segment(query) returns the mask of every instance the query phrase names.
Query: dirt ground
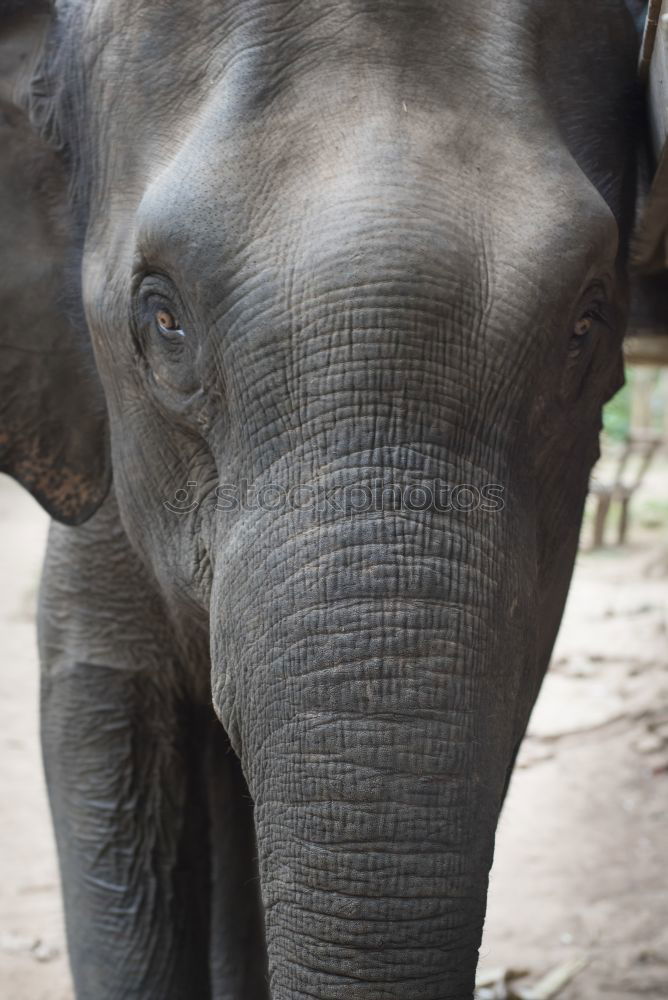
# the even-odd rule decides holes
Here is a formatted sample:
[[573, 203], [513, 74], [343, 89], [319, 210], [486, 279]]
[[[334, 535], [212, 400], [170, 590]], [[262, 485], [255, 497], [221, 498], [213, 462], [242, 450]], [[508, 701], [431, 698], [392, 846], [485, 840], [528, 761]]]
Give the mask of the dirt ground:
[[[524, 744], [499, 829], [480, 967], [526, 967], [529, 986], [563, 963], [581, 957], [587, 964], [559, 994], [560, 1000], [657, 1000], [668, 997], [668, 540], [664, 517], [651, 517], [651, 498], [643, 519], [632, 523], [630, 546], [581, 554], [555, 657]], [[34, 502], [8, 479], [0, 475], [0, 746], [2, 763], [0, 769], [0, 999], [5, 1000], [71, 1000], [60, 906], [58, 878], [38, 746], [37, 671], [34, 631], [34, 601], [47, 520]]]

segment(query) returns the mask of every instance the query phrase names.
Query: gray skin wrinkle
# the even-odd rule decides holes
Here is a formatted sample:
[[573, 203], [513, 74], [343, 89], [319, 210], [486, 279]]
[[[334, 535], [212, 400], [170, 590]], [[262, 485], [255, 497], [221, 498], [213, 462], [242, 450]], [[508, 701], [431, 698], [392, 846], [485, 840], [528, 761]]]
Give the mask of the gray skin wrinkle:
[[[635, 84], [637, 33], [623, 0], [414, 0], [162, 2], [155, 0], [59, 4], [30, 90], [19, 87], [15, 112], [31, 138], [5, 145], [0, 174], [20, 190], [0, 266], [14, 278], [2, 300], [7, 322], [0, 376], [15, 388], [3, 397], [3, 427], [12, 431], [3, 467], [30, 488], [54, 515], [39, 604], [43, 748], [62, 874], [70, 958], [78, 1000], [340, 1000], [464, 1000], [471, 999], [496, 825], [515, 755], [550, 656], [571, 575], [589, 472], [597, 455], [602, 403], [619, 387], [639, 108]], [[502, 511], [216, 509], [219, 485], [407, 486], [435, 480], [504, 487]], [[9, 13], [0, 23], [0, 50], [27, 44], [36, 19]], [[58, 369], [46, 380], [54, 339], [75, 358], [63, 393]], [[157, 309], [169, 310], [185, 337], [158, 333]], [[26, 188], [26, 151], [51, 184]], [[197, 506], [180, 515], [164, 503], [185, 488]], [[82, 480], [60, 480], [64, 454]], [[39, 456], [39, 482], [23, 461]], [[22, 240], [26, 218], [39, 238]]]

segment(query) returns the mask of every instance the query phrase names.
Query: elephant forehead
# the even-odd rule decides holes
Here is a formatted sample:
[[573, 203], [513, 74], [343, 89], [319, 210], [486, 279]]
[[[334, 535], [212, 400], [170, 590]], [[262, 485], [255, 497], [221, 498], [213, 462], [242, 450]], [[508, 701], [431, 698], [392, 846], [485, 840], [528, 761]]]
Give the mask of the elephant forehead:
[[[318, 114], [326, 113], [328, 102], [344, 93], [363, 104], [373, 102], [376, 89], [391, 90], [398, 103], [448, 106], [471, 113], [472, 98], [476, 98], [475, 117], [492, 108], [499, 113], [512, 102], [526, 114], [527, 94], [537, 86], [546, 24], [553, 35], [555, 49], [568, 40], [570, 51], [586, 60], [594, 55], [600, 70], [600, 26], [621, 21], [621, 6], [606, 0], [575, 0], [566, 6], [558, 0], [450, 0], [446, 3], [423, 0], [407, 3], [402, 0], [305, 0], [297, 5], [291, 0], [103, 0], [87, 5], [64, 1], [68, 25], [77, 27], [68, 55], [73, 62], [82, 64], [88, 87], [94, 92], [93, 113], [103, 114], [105, 128], [147, 130], [197, 107], [216, 85], [224, 82], [227, 104], [246, 120], [278, 101], [284, 115], [301, 100], [311, 103]], [[572, 68], [564, 55], [564, 71]]]
[[122, 172], [125, 186], [156, 175], [167, 166], [194, 129], [204, 138], [203, 123], [221, 139], [231, 140], [231, 155], [244, 156], [236, 144], [240, 126], [255, 152], [281, 146], [283, 133], [290, 135], [299, 155], [308, 156], [322, 134], [343, 137], [354, 127], [357, 116], [380, 104], [414, 116], [431, 110], [470, 113], [471, 94], [478, 94], [478, 115], [486, 107], [506, 105], [511, 98], [527, 112], [527, 77], [532, 49], [518, 23], [525, 19], [525, 3], [505, 2], [505, 17], [499, 15], [498, 4], [467, 4], [460, 0], [444, 5], [423, 2], [409, 5], [391, 0], [382, 5], [352, 0], [342, 4], [313, 0], [299, 4], [250, 0], [195, 4], [192, 0], [177, 0], [172, 4], [147, 0], [137, 3], [100, 1], [92, 6], [71, 5], [74, 30], [68, 57], [76, 69], [69, 84], [78, 87], [76, 76], [84, 80], [96, 164], [91, 165], [100, 205], [106, 202], [113, 179]]
[[[211, 128], [196, 132], [144, 193], [135, 216], [136, 247], [144, 260], [162, 266], [196, 293], [202, 306], [219, 314], [261, 294], [286, 311], [360, 289], [450, 302], [458, 290], [494, 280], [496, 292], [505, 297], [504, 280], [516, 296], [526, 281], [543, 293], [578, 280], [592, 260], [615, 260], [616, 224], [612, 214], [554, 135], [541, 131], [532, 137], [506, 129], [502, 147], [495, 132], [486, 132], [484, 140], [470, 139], [476, 150], [472, 157], [459, 146], [458, 128], [442, 117], [435, 142], [421, 123], [404, 125], [388, 112], [358, 120], [355, 137], [324, 141], [308, 156], [291, 155], [289, 128], [284, 147], [257, 154], [245, 135], [227, 143]], [[243, 151], [241, 171], [230, 147]], [[563, 262], [557, 275], [551, 265], [557, 257]]]
[[[390, 2], [382, 9], [371, 3], [246, 4], [204, 4], [196, 10], [184, 0], [171, 5], [152, 0], [132, 7], [104, 2], [93, 5], [85, 26], [89, 103], [99, 109], [93, 145], [97, 145], [88, 249], [101, 263], [99, 274], [127, 272], [134, 254], [165, 270], [195, 298], [208, 326], [222, 316], [228, 330], [239, 312], [246, 323], [253, 309], [286, 316], [303, 307], [312, 317], [343, 290], [364, 289], [364, 310], [380, 286], [429, 309], [467, 313], [511, 300], [526, 312], [559, 301], [566, 287], [576, 290], [588, 262], [603, 251], [614, 258], [616, 222], [572, 158], [549, 108], [535, 68], [540, 17], [527, 18], [551, 4], [402, 4]], [[107, 282], [106, 299], [122, 285]], [[596, 149], [596, 159], [605, 163], [605, 150]]]
[[[321, 191], [341, 183], [351, 191], [350, 172], [356, 168], [391, 192], [391, 173], [421, 194], [440, 181], [442, 200], [494, 205], [497, 220], [507, 204], [517, 219], [540, 216], [539, 189], [531, 182], [550, 166], [535, 162], [537, 151], [564, 146], [546, 106], [544, 81], [540, 80], [541, 23], [555, 5], [548, 0], [533, 5], [520, 0], [412, 4], [350, 0], [342, 4], [313, 0], [300, 4], [230, 0], [226, 3], [147, 0], [138, 3], [99, 1], [88, 8], [71, 5], [80, 23], [71, 55], [85, 81], [90, 123], [91, 225], [107, 243], [109, 224], [161, 244], [170, 242], [181, 256], [194, 250], [192, 232], [215, 254], [217, 241], [224, 239], [225, 260], [260, 228], [276, 229], [276, 215], [289, 210], [294, 225], [313, 223]], [[601, 120], [600, 109], [580, 102], [574, 112], [584, 128]], [[589, 33], [583, 30], [577, 60], [587, 63]], [[523, 187], [528, 197], [520, 213], [510, 189]], [[609, 3], [600, 0], [600, 17], [610, 19]], [[608, 171], [604, 149], [594, 158]], [[142, 201], [139, 221], [129, 217]], [[448, 185], [448, 172], [457, 176], [457, 186]], [[590, 24], [593, 14], [582, 9], [583, 21]], [[340, 208], [346, 198], [332, 199]]]

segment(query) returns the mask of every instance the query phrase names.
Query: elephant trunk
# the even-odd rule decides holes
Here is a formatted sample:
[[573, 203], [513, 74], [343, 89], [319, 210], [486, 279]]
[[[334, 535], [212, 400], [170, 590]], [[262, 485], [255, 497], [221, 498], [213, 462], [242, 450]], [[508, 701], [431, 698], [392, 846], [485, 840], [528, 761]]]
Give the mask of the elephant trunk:
[[273, 1000], [443, 1000], [471, 998], [496, 824], [515, 739], [513, 723], [517, 676], [507, 645], [517, 639], [512, 561], [508, 559], [501, 588], [493, 515], [482, 512], [441, 519], [431, 510], [323, 519], [296, 512], [267, 515], [272, 525], [234, 532], [251, 591], [221, 581], [213, 598], [228, 601], [214, 637], [214, 698], [221, 717], [240, 755], [254, 801]]
[[[360, 680], [324, 678], [318, 700], [303, 706], [262, 748], [252, 768], [273, 1000], [353, 998], [407, 1000], [439, 1000], [470, 997], [485, 906], [486, 889], [498, 800], [474, 760], [477, 752], [474, 722], [466, 708], [465, 680], [451, 691], [453, 708], [436, 712], [415, 682], [386, 678], [387, 659], [375, 663], [364, 649], [369, 639], [359, 636], [347, 655], [360, 673]], [[420, 658], [421, 672], [439, 668]], [[396, 673], [412, 671], [407, 656]]]
[[[244, 414], [243, 427], [229, 421], [218, 466], [253, 483], [256, 499], [220, 522], [213, 561], [212, 646], [214, 703], [238, 754], [253, 798], [273, 1000], [463, 1000], [471, 997], [497, 818], [527, 699], [518, 696], [524, 666], [535, 654], [530, 626], [535, 590], [536, 536], [526, 462], [509, 379], [510, 356], [496, 351], [494, 318], [477, 311], [480, 251], [469, 236], [442, 229], [448, 206], [429, 179], [387, 174], [387, 164], [370, 149], [320, 190], [309, 222], [320, 235], [306, 261], [292, 229], [286, 236], [297, 270], [281, 272], [290, 302], [272, 323], [261, 317], [248, 332], [252, 354], [231, 343], [227, 355], [226, 412]], [[482, 500], [490, 483], [508, 491], [503, 510]], [[397, 218], [410, 219], [405, 239], [397, 240]], [[367, 178], [383, 177], [381, 201]]]

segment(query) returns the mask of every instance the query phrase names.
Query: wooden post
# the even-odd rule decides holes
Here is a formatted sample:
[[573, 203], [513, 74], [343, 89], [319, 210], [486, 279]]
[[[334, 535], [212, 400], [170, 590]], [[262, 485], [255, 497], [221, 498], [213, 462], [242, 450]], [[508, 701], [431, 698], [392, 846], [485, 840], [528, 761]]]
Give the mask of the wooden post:
[[597, 496], [597, 503], [594, 523], [593, 540], [593, 549], [602, 548], [604, 544], [605, 524], [610, 507], [611, 498], [609, 494], [603, 493]]
[[660, 12], [661, 12], [662, 0], [649, 0], [647, 15], [640, 53], [638, 72], [642, 82], [646, 81], [648, 73], [656, 36]]
[[642, 366], [635, 370], [631, 396], [631, 409], [630, 426], [631, 434], [644, 432], [652, 428], [652, 398], [657, 378], [657, 371], [654, 367]]

